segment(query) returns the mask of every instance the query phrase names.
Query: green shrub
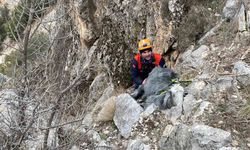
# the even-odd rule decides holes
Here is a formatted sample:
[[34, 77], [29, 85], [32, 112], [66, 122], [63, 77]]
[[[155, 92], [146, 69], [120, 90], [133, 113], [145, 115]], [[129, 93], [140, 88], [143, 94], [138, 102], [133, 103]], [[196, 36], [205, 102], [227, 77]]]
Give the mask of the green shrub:
[[49, 38], [47, 34], [43, 33], [38, 33], [33, 36], [33, 38], [29, 41], [28, 50], [28, 60], [32, 61], [33, 60], [37, 58], [38, 57], [43, 54], [44, 51], [48, 50], [49, 46]]
[[2, 42], [3, 42], [7, 35], [6, 24], [6, 23], [8, 19], [8, 9], [4, 6], [5, 7], [0, 7], [0, 46]]
[[[25, 29], [26, 28], [29, 17], [29, 7], [28, 2], [22, 1], [21, 1], [12, 13], [10, 21], [8, 21], [7, 26], [8, 34], [10, 38], [14, 39], [18, 37], [18, 36], [22, 37], [22, 34]], [[46, 8], [56, 3], [56, 0], [35, 0], [35, 7], [34, 5], [35, 11], [34, 18], [33, 20], [42, 16], [46, 13]]]

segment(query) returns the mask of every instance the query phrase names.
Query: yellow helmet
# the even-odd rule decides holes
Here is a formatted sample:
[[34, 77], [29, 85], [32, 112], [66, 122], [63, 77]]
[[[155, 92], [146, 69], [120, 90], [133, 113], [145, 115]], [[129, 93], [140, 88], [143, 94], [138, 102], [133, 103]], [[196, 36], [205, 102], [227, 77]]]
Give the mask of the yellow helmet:
[[139, 51], [147, 49], [152, 48], [151, 41], [148, 39], [142, 39], [144, 40], [140, 40], [138, 44], [138, 49]]

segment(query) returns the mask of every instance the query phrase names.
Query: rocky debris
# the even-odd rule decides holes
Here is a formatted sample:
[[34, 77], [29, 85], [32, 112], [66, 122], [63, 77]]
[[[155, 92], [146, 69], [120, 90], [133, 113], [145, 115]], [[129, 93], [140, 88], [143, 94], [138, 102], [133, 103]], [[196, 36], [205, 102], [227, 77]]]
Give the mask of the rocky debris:
[[82, 122], [82, 125], [86, 128], [91, 128], [93, 124], [93, 119], [92, 114], [86, 114]]
[[234, 66], [233, 71], [236, 75], [236, 79], [242, 84], [246, 86], [249, 85], [250, 85], [250, 66], [246, 63], [242, 61], [239, 61], [235, 63]]
[[123, 137], [127, 138], [129, 137], [132, 130], [133, 125], [139, 120], [140, 114], [143, 110], [141, 107], [130, 95], [126, 94], [122, 94], [117, 97], [115, 110], [114, 121], [115, 125], [116, 125], [120, 132]]
[[232, 77], [228, 76], [222, 76], [218, 78], [216, 82], [217, 90], [220, 91], [226, 91], [228, 89], [232, 89], [234, 85], [233, 82], [234, 79]]
[[181, 150], [202, 149], [208, 149], [206, 150], [215, 149], [219, 149], [225, 146], [226, 146], [230, 145], [231, 141], [232, 141], [230, 133], [223, 130], [214, 128], [204, 125], [198, 125], [188, 126], [184, 124], [180, 124], [180, 125], [175, 126], [170, 135], [168, 136], [162, 137], [159, 144], [160, 149], [167, 150], [172, 150], [176, 149]]
[[8, 79], [8, 77], [0, 73], [0, 88]]
[[141, 114], [142, 117], [145, 118], [151, 115], [158, 107], [153, 103], [147, 107]]
[[129, 141], [129, 142], [128, 146], [126, 150], [150, 150], [150, 146], [143, 143], [143, 141], [139, 140], [133, 140]]

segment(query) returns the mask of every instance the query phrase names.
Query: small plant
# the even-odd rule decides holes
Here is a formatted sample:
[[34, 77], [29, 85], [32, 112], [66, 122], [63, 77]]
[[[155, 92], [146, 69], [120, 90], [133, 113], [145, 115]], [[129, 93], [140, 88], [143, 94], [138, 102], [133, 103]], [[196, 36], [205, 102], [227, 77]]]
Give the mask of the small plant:
[[1, 73], [8, 76], [12, 76], [13, 75], [13, 71], [16, 66], [17, 66], [17, 67], [21, 65], [21, 54], [17, 51], [15, 51], [5, 57], [5, 62], [2, 64], [0, 64], [0, 73]]
[[241, 92], [243, 93], [243, 98], [247, 100], [247, 102], [245, 106], [240, 110], [240, 114], [245, 117], [250, 117], [250, 86], [246, 86], [245, 88], [244, 86]]
[[7, 35], [6, 24], [6, 23], [8, 19], [8, 13], [9, 13], [7, 8], [4, 6], [5, 7], [0, 7], [0, 34], [1, 32], [0, 37], [0, 46], [2, 42], [3, 42]]

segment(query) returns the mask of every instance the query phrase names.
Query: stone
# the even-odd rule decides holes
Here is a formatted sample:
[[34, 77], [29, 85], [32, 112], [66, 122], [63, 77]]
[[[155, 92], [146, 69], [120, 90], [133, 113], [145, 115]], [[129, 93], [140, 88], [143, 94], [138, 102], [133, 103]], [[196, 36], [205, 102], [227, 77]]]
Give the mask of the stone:
[[167, 150], [176, 150], [174, 149], [183, 150], [196, 150], [203, 149], [207, 150], [214, 149], [219, 149], [226, 146], [230, 145], [232, 141], [231, 133], [228, 132], [223, 130], [211, 127], [205, 125], [195, 124], [197, 125], [188, 126], [184, 124], [180, 124], [176, 126], [175, 126], [169, 136], [163, 136], [160, 140], [159, 145], [160, 149]]
[[172, 125], [167, 125], [164, 130], [162, 136], [167, 137], [169, 137], [174, 128]]
[[204, 111], [210, 108], [208, 107], [213, 104], [209, 103], [211, 102], [206, 101], [202, 101], [199, 106], [197, 110], [194, 114], [194, 118], [196, 118], [202, 115], [203, 115]]
[[183, 114], [183, 98], [184, 90], [182, 86], [181, 88], [181, 86], [177, 84], [173, 86], [170, 90], [172, 94], [173, 100], [173, 105], [170, 109], [164, 110], [163, 111], [165, 114], [167, 119], [169, 119], [174, 124], [178, 123], [176, 122], [179, 117]]
[[224, 146], [229, 146], [232, 140], [231, 133], [223, 130], [204, 125], [193, 125], [191, 128], [193, 137], [192, 140], [192, 144], [193, 146], [198, 148], [199, 146], [200, 148], [204, 147], [207, 149], [218, 149]]
[[194, 108], [198, 107], [201, 102], [201, 100], [196, 100], [193, 95], [189, 94], [184, 97], [183, 106], [183, 113], [187, 119], [188, 118], [189, 118]]
[[141, 113], [141, 117], [145, 118], [151, 115], [157, 108], [157, 107], [154, 103], [150, 105]]
[[132, 130], [133, 125], [139, 120], [141, 112], [143, 111], [142, 107], [128, 94], [122, 94], [117, 97], [115, 111], [114, 119], [113, 119], [115, 124], [123, 137], [127, 138], [129, 137]]
[[242, 61], [239, 61], [234, 64], [233, 73], [237, 74], [236, 75], [236, 77], [237, 81], [246, 86], [250, 85], [250, 66], [246, 63]]
[[98, 100], [101, 97], [105, 90], [108, 86], [108, 79], [106, 74], [104, 73], [97, 75], [94, 80], [91, 84], [89, 88], [89, 100], [94, 101], [94, 102]]
[[188, 94], [192, 94], [194, 97], [199, 98], [201, 97], [201, 91], [205, 88], [206, 84], [204, 81], [193, 81], [187, 88], [187, 92]]
[[233, 88], [233, 78], [228, 76], [221, 76], [223, 77], [219, 77], [216, 82], [216, 86], [219, 91], [226, 91], [228, 89]]
[[137, 140], [130, 140], [128, 146], [126, 150], [150, 150], [150, 146], [143, 143], [142, 140], [135, 139]]
[[238, 30], [239, 32], [243, 32], [247, 30], [246, 26], [247, 28], [246, 16], [245, 11], [245, 7], [243, 3], [240, 8], [240, 10], [238, 14]]
[[0, 73], [0, 88], [1, 86], [2, 85], [8, 80], [8, 77]]
[[91, 128], [93, 124], [93, 119], [92, 114], [87, 114], [84, 118], [82, 122], [82, 124], [85, 126], [83, 127], [90, 128]]
[[222, 17], [226, 19], [231, 20], [233, 19], [237, 12], [238, 6], [240, 1], [238, 0], [227, 0], [225, 7], [223, 9], [223, 13]]
[[162, 136], [159, 142], [159, 149], [164, 150], [191, 150], [191, 142], [190, 140], [191, 134], [188, 126], [183, 124], [181, 124], [174, 126], [174, 127], [171, 131], [167, 136]]
[[201, 69], [202, 67], [203, 69], [204, 63], [205, 65], [204, 60], [208, 55], [210, 51], [209, 47], [205, 45], [201, 45], [198, 49], [194, 50], [195, 51], [190, 50], [183, 54], [185, 55], [182, 56], [183, 59], [183, 63], [185, 67], [192, 68]]

